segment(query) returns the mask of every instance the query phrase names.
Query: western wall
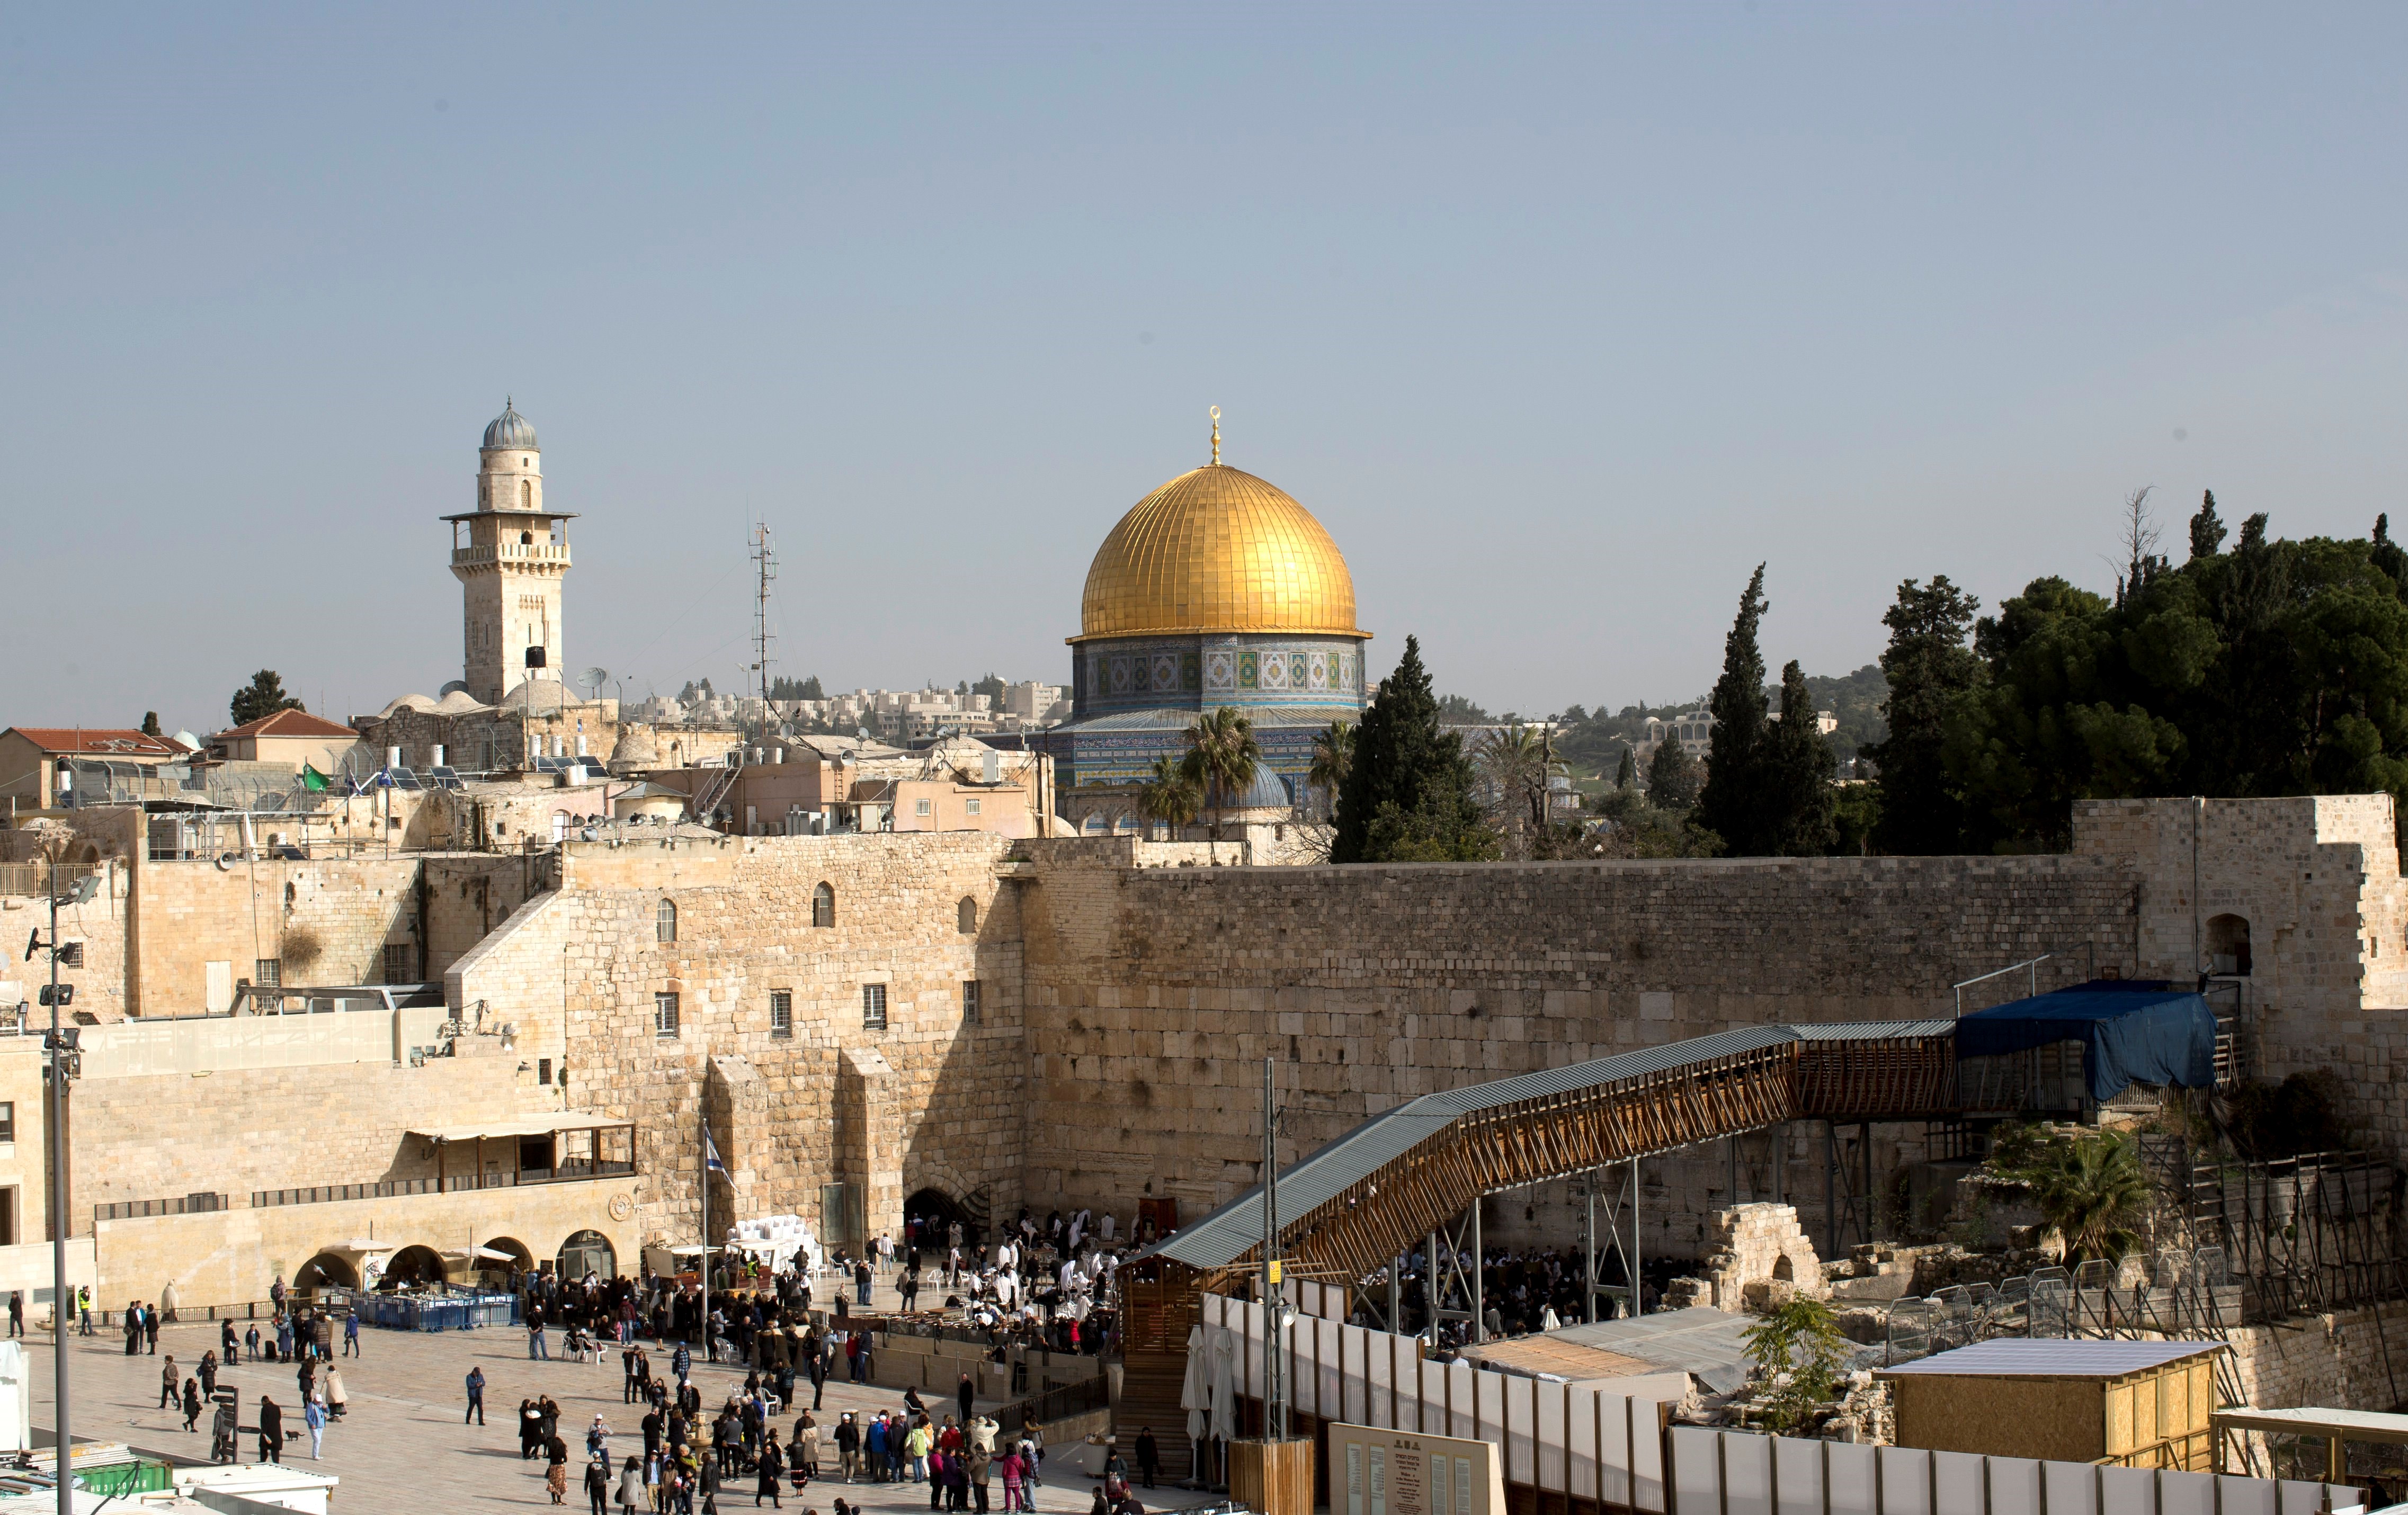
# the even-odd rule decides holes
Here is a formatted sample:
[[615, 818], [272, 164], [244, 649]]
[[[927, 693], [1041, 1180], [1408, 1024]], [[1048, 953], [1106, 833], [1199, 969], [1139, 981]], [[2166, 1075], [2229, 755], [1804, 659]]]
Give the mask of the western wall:
[[[1257, 1181], [1261, 1058], [1276, 1060], [1290, 1162], [1377, 1111], [1421, 1093], [1749, 1024], [1948, 1016], [1956, 982], [2049, 952], [2046, 963], [1971, 990], [1969, 1008], [2114, 969], [2134, 977], [2180, 977], [2195, 934], [2251, 948], [2245, 972], [2226, 976], [2258, 1074], [2330, 1068], [2359, 1139], [2403, 1153], [2408, 948], [2389, 800], [2107, 801], [2083, 808], [2070, 855], [1288, 868], [1227, 865], [1233, 848], [1114, 838], [1019, 842], [983, 833], [567, 842], [549, 863], [494, 853], [239, 866], [127, 858], [119, 893], [80, 908], [122, 919], [133, 1018], [87, 1029], [87, 1070], [73, 1094], [72, 1234], [103, 1228], [100, 1268], [139, 1293], [181, 1254], [208, 1258], [214, 1284], [242, 1295], [367, 1226], [437, 1227], [429, 1198], [400, 1193], [246, 1218], [252, 1191], [414, 1182], [430, 1159], [406, 1134], [430, 1125], [585, 1112], [636, 1127], [637, 1172], [546, 1193], [547, 1228], [602, 1232], [632, 1267], [637, 1248], [695, 1236], [703, 1118], [728, 1168], [711, 1182], [713, 1230], [740, 1216], [800, 1212], [841, 1240], [898, 1228], [907, 1199], [927, 1191], [976, 1218], [1168, 1196], [1190, 1221]], [[285, 1053], [219, 1048], [232, 1022], [197, 1016], [205, 962], [251, 958], [252, 933], [315, 936], [326, 965], [313, 979], [369, 979], [385, 945], [423, 945], [448, 1006], [366, 1022], [311, 1016]], [[1642, 1165], [1648, 1254], [1694, 1255], [1711, 1212], [1736, 1200], [1784, 1197], [1823, 1244], [1824, 1132], [1797, 1125]], [[1491, 1201], [1492, 1236], [1570, 1239], [1578, 1208], [1561, 1183]], [[1871, 1128], [1878, 1183], [1930, 1155], [1920, 1123]], [[227, 1214], [93, 1217], [201, 1191], [226, 1193]], [[478, 1197], [470, 1224], [508, 1230], [509, 1191]], [[539, 1257], [560, 1237], [519, 1236]]]

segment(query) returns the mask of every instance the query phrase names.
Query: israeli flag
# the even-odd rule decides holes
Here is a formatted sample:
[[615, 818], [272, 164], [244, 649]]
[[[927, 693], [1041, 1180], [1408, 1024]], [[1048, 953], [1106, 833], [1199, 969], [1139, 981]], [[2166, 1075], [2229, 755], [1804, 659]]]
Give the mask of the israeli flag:
[[706, 1125], [704, 1133], [706, 1149], [706, 1170], [717, 1171], [724, 1174], [727, 1171]]

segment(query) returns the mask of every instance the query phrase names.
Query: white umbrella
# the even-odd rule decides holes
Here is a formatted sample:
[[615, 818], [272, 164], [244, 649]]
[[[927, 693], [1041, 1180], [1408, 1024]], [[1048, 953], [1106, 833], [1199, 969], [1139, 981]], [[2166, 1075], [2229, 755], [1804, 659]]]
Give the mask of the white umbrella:
[[1192, 1441], [1199, 1441], [1205, 1436], [1211, 1403], [1211, 1393], [1205, 1358], [1203, 1328], [1199, 1325], [1192, 1326], [1187, 1344], [1186, 1365], [1179, 1405], [1187, 1411], [1187, 1434]]

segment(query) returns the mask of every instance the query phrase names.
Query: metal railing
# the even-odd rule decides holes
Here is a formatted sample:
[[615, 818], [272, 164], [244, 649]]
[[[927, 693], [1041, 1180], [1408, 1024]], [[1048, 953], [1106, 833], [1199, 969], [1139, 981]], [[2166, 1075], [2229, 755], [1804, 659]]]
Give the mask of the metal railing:
[[580, 1160], [553, 1169], [523, 1169], [485, 1175], [453, 1174], [444, 1179], [429, 1178], [253, 1191], [251, 1205], [259, 1208], [449, 1193], [452, 1193], [631, 1176], [637, 1168], [627, 1162]]
[[2219, 1339], [2241, 1320], [2243, 1290], [2231, 1275], [2224, 1249], [2210, 1246], [2194, 1251], [2168, 1249], [2148, 1257], [2146, 1277], [2135, 1284], [2117, 1286], [2116, 1270], [2095, 1259], [2071, 1271], [2053, 1265], [1999, 1282], [1954, 1286], [1894, 1303], [1883, 1343], [1885, 1365], [2002, 1336], [2068, 1338], [2153, 1336], [2189, 1339]]
[[229, 1208], [229, 1196], [222, 1193], [195, 1193], [175, 1198], [126, 1201], [94, 1205], [93, 1216], [95, 1222], [149, 1217], [217, 1212]]

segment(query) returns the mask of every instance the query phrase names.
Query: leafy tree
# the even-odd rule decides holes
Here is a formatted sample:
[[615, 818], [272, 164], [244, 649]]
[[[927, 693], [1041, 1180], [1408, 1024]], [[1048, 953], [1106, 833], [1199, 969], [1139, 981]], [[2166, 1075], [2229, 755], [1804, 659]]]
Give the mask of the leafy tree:
[[1636, 765], [1633, 750], [1626, 744], [1622, 749], [1613, 781], [1614, 787], [1619, 790], [1628, 790], [1636, 781]]
[[2013, 850], [2065, 847], [2077, 798], [2201, 793], [2237, 796], [2384, 792], [2408, 799], [2408, 606], [2383, 556], [2384, 540], [2271, 539], [2263, 513], [2247, 518], [2232, 550], [2193, 558], [2177, 569], [2144, 569], [2113, 603], [2053, 578], [2039, 579], [1976, 625], [1974, 647], [1985, 666], [1985, 686], [1951, 707], [1942, 750], [1947, 779], [1968, 801], [1971, 841]]
[[1408, 635], [1403, 656], [1362, 717], [1346, 779], [1340, 790], [1332, 860], [1338, 863], [1474, 859], [1490, 855], [1494, 843], [1481, 822], [1472, 793], [1473, 779], [1457, 734], [1440, 730], [1440, 711], [1415, 637]]
[[1685, 810], [1662, 808], [1635, 787], [1609, 789], [1596, 797], [1592, 809], [1603, 822], [1587, 838], [1585, 848], [1568, 850], [1565, 855], [1587, 855], [1635, 859], [1713, 856], [1719, 850], [1718, 839], [1691, 823]]
[[1008, 692], [1008, 684], [991, 670], [988, 675], [969, 686], [969, 692], [974, 694], [984, 694], [989, 697], [991, 707], [1000, 707]]
[[1443, 724], [1453, 725], [1490, 723], [1494, 719], [1483, 707], [1461, 695], [1450, 694], [1438, 701], [1439, 721]]
[[1242, 798], [1252, 784], [1262, 752], [1248, 720], [1232, 706], [1215, 707], [1187, 730], [1190, 746], [1182, 768], [1187, 779], [1198, 787], [1213, 814], [1211, 838], [1218, 840], [1223, 812]]
[[230, 703], [232, 724], [238, 726], [283, 709], [302, 710], [306, 708], [301, 700], [286, 694], [277, 671], [263, 669], [255, 673], [249, 685], [236, 691]]
[[1192, 823], [1201, 806], [1202, 793], [1196, 782], [1186, 774], [1182, 765], [1166, 754], [1157, 758], [1152, 773], [1140, 793], [1140, 808], [1148, 816], [1169, 826], [1174, 839], [1181, 829]]
[[1765, 791], [1768, 742], [1764, 665], [1756, 636], [1767, 605], [1763, 593], [1764, 565], [1759, 564], [1744, 591], [1727, 643], [1723, 672], [1708, 702], [1714, 722], [1711, 732], [1705, 780], [1697, 799], [1698, 822], [1722, 836], [1733, 855], [1763, 855], [1773, 850], [1776, 839]]
[[146, 711], [140, 728], [143, 735], [156, 737], [164, 735], [159, 721], [157, 711]]
[[1342, 787], [1352, 761], [1355, 743], [1356, 726], [1343, 720], [1334, 720], [1326, 729], [1315, 735], [1312, 760], [1307, 776], [1308, 785], [1331, 797], [1332, 804]]
[[780, 676], [772, 680], [768, 696], [774, 700], [804, 700], [818, 701], [825, 698], [819, 678], [815, 675], [799, 681], [788, 676]]
[[1880, 819], [1871, 839], [1885, 852], [1901, 855], [1943, 854], [1964, 850], [1966, 826], [1963, 799], [1951, 782], [1943, 759], [1948, 721], [1955, 704], [1980, 684], [1984, 665], [1966, 642], [1980, 603], [1938, 575], [1926, 586], [1911, 579], [1900, 583], [1895, 603], [1884, 616], [1891, 639], [1880, 664], [1887, 683], [1886, 737], [1866, 752], [1877, 765], [1880, 782]]
[[1819, 730], [1816, 712], [1799, 663], [1793, 660], [1784, 667], [1781, 723], [1771, 735], [1765, 770], [1765, 800], [1770, 822], [1770, 851], [1787, 856], [1820, 855], [1828, 851], [1836, 840], [1834, 778], [1835, 761]]
[[1766, 1413], [1778, 1433], [1802, 1428], [1818, 1407], [1837, 1397], [1849, 1346], [1827, 1303], [1798, 1293], [1742, 1333], [1743, 1351], [1756, 1366], [1756, 1379], [1765, 1390]]
[[1697, 804], [1702, 776], [1698, 765], [1678, 739], [1667, 736], [1657, 748], [1650, 762], [1647, 790], [1649, 800], [1660, 808], [1686, 812]]

